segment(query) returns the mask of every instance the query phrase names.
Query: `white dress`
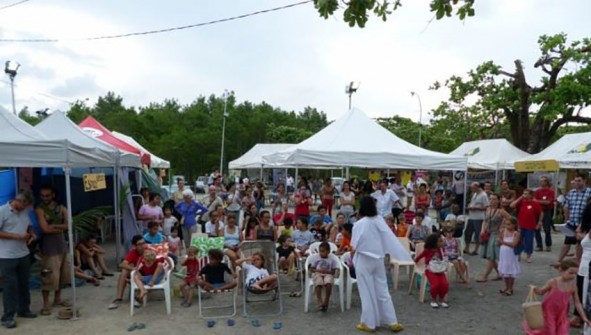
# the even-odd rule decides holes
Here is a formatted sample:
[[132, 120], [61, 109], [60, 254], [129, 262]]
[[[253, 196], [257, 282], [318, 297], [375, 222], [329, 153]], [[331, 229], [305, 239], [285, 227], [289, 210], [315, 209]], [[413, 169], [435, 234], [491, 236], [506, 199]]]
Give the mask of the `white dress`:
[[[521, 271], [520, 265], [518, 260], [518, 256], [514, 254], [514, 249], [504, 244], [500, 248], [499, 256], [498, 269], [499, 273], [504, 277], [508, 277], [515, 278]], [[512, 243], [515, 237], [514, 233], [508, 236], [505, 233], [503, 236], [503, 241], [506, 243]]]

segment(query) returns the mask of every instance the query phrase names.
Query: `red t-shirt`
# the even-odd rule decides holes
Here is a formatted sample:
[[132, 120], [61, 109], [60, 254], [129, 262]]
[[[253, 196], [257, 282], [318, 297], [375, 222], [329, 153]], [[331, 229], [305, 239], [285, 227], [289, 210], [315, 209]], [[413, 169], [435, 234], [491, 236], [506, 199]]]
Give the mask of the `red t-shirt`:
[[196, 257], [195, 259], [186, 259], [183, 264], [186, 268], [187, 269], [186, 274], [185, 281], [189, 282], [197, 280], [197, 276], [200, 270], [199, 261]]
[[543, 211], [545, 211], [553, 208], [554, 206], [555, 197], [555, 193], [553, 189], [549, 187], [545, 188], [538, 188], [534, 193], [534, 198], [540, 200], [546, 200], [550, 201], [550, 205], [544, 205], [540, 204], [541, 207]]
[[[296, 217], [295, 214], [291, 213], [285, 213], [285, 215], [282, 223], [280, 224], [283, 225], [284, 225], [285, 220], [289, 218], [292, 220], [292, 224], [295, 225], [296, 221]], [[278, 222], [282, 216], [283, 214], [284, 213], [279, 213], [273, 216], [273, 222], [278, 225], [279, 225]]]
[[[295, 215], [298, 216], [310, 216], [309, 198], [305, 197], [295, 208]], [[301, 194], [300, 196], [299, 194], [295, 196], [296, 203], [298, 201], [297, 200], [301, 198]]]
[[136, 249], [131, 249], [133, 250], [129, 251], [125, 258], [126, 261], [131, 265], [136, 266], [141, 256], [138, 254]]
[[539, 217], [542, 210], [540, 204], [532, 200], [523, 199], [521, 200], [517, 219], [522, 229], [535, 229], [539, 221]]
[[158, 264], [164, 261], [164, 259], [160, 258], [156, 259], [150, 267], [146, 264], [144, 259], [142, 258], [141, 263], [142, 261], [142, 265], [139, 271], [143, 276], [153, 275], [155, 272], [158, 266]]

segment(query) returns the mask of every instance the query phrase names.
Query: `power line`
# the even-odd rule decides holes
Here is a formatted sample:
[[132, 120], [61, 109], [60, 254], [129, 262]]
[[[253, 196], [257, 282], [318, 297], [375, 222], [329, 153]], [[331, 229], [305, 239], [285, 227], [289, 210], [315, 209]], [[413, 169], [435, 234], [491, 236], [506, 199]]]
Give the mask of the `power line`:
[[31, 0], [21, 0], [21, 1], [0, 7], [0, 10], [2, 10], [10, 8], [27, 2]]
[[[52, 94], [36, 91], [31, 90], [26, 88], [23, 88], [23, 89], [36, 94], [39, 95], [66, 103], [70, 105], [74, 104], [74, 102], [70, 101], [60, 97], [56, 96]], [[3, 80], [0, 80], [0, 82], [5, 83], [3, 84], [11, 85], [11, 83], [7, 81]], [[15, 83], [14, 85], [15, 87], [19, 87], [20, 86]]]
[[307, 0], [300, 2], [282, 6], [264, 10], [262, 10], [236, 16], [199, 23], [189, 25], [146, 31], [112, 35], [108, 35], [82, 38], [68, 39], [49, 38], [45, 39], [0, 39], [0, 42], [16, 42], [39, 43], [55, 42], [74, 41], [88, 41], [112, 39], [136, 36], [157, 34], [205, 26], [242, 19], [257, 15], [286, 9], [298, 6], [312, 2], [314, 0]]

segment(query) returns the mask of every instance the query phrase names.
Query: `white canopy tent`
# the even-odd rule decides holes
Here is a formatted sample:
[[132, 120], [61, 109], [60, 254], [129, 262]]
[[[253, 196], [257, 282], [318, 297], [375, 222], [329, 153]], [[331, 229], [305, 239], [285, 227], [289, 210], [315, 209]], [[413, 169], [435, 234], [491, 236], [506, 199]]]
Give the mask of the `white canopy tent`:
[[[9, 167], [59, 167], [64, 169], [66, 185], [66, 199], [69, 247], [71, 267], [71, 281], [75, 284], [74, 257], [74, 247], [71, 192], [71, 168], [78, 167], [113, 167], [115, 158], [113, 150], [100, 149], [92, 145], [87, 146], [72, 142], [67, 139], [50, 139], [38, 130], [4, 109], [0, 108], [0, 166]], [[74, 311], [76, 309], [76, 287], [72, 284], [72, 299]]]
[[145, 152], [150, 154], [151, 162], [150, 168], [155, 168], [170, 169], [170, 162], [163, 159], [151, 153], [147, 150], [131, 137], [121, 133], [112, 130], [112, 135], [129, 144]]
[[467, 142], [464, 143], [450, 153], [450, 155], [461, 156], [467, 157], [468, 161], [468, 167], [472, 169], [495, 170], [513, 170], [515, 161], [523, 160], [529, 158], [530, 154], [521, 150], [513, 145], [505, 139], [491, 139], [487, 140], [482, 140]]
[[560, 169], [591, 169], [591, 132], [587, 132], [585, 133], [567, 134], [563, 136], [557, 141], [539, 153], [532, 155], [528, 158], [522, 161], [557, 160]]
[[273, 154], [263, 156], [263, 161], [265, 165], [321, 168], [326, 166], [376, 168], [404, 169], [459, 170], [465, 171], [467, 167], [467, 157], [457, 156], [435, 152], [415, 146], [399, 138], [357, 109], [353, 108], [344, 115], [305, 141]]
[[276, 143], [272, 144], [264, 143], [259, 143], [254, 146], [247, 152], [238, 158], [230, 162], [229, 163], [229, 170], [246, 169], [256, 169], [264, 167], [272, 167], [271, 164], [267, 165], [265, 163], [263, 160], [263, 156], [278, 152], [282, 150], [287, 149], [295, 144], [282, 144]]

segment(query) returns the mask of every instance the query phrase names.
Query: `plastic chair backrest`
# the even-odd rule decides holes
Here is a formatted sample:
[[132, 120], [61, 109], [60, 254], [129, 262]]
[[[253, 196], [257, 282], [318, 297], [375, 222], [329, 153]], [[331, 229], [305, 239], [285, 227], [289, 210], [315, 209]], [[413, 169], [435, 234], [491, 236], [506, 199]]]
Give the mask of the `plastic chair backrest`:
[[[310, 252], [310, 254], [314, 254], [318, 253], [318, 251], [319, 247], [322, 242], [315, 242], [311, 244], [309, 248]], [[331, 254], [335, 254], [338, 250], [338, 246], [335, 244], [331, 242], [328, 242], [330, 246], [330, 250]]]
[[398, 237], [398, 239], [404, 248], [407, 252], [411, 253], [409, 239], [406, 237]]
[[[417, 256], [421, 254], [423, 252], [424, 248], [424, 243], [419, 243], [415, 244], [415, 253]], [[417, 262], [415, 267], [416, 267], [417, 270], [424, 270], [426, 267], [427, 266], [425, 265], [424, 258]]]

